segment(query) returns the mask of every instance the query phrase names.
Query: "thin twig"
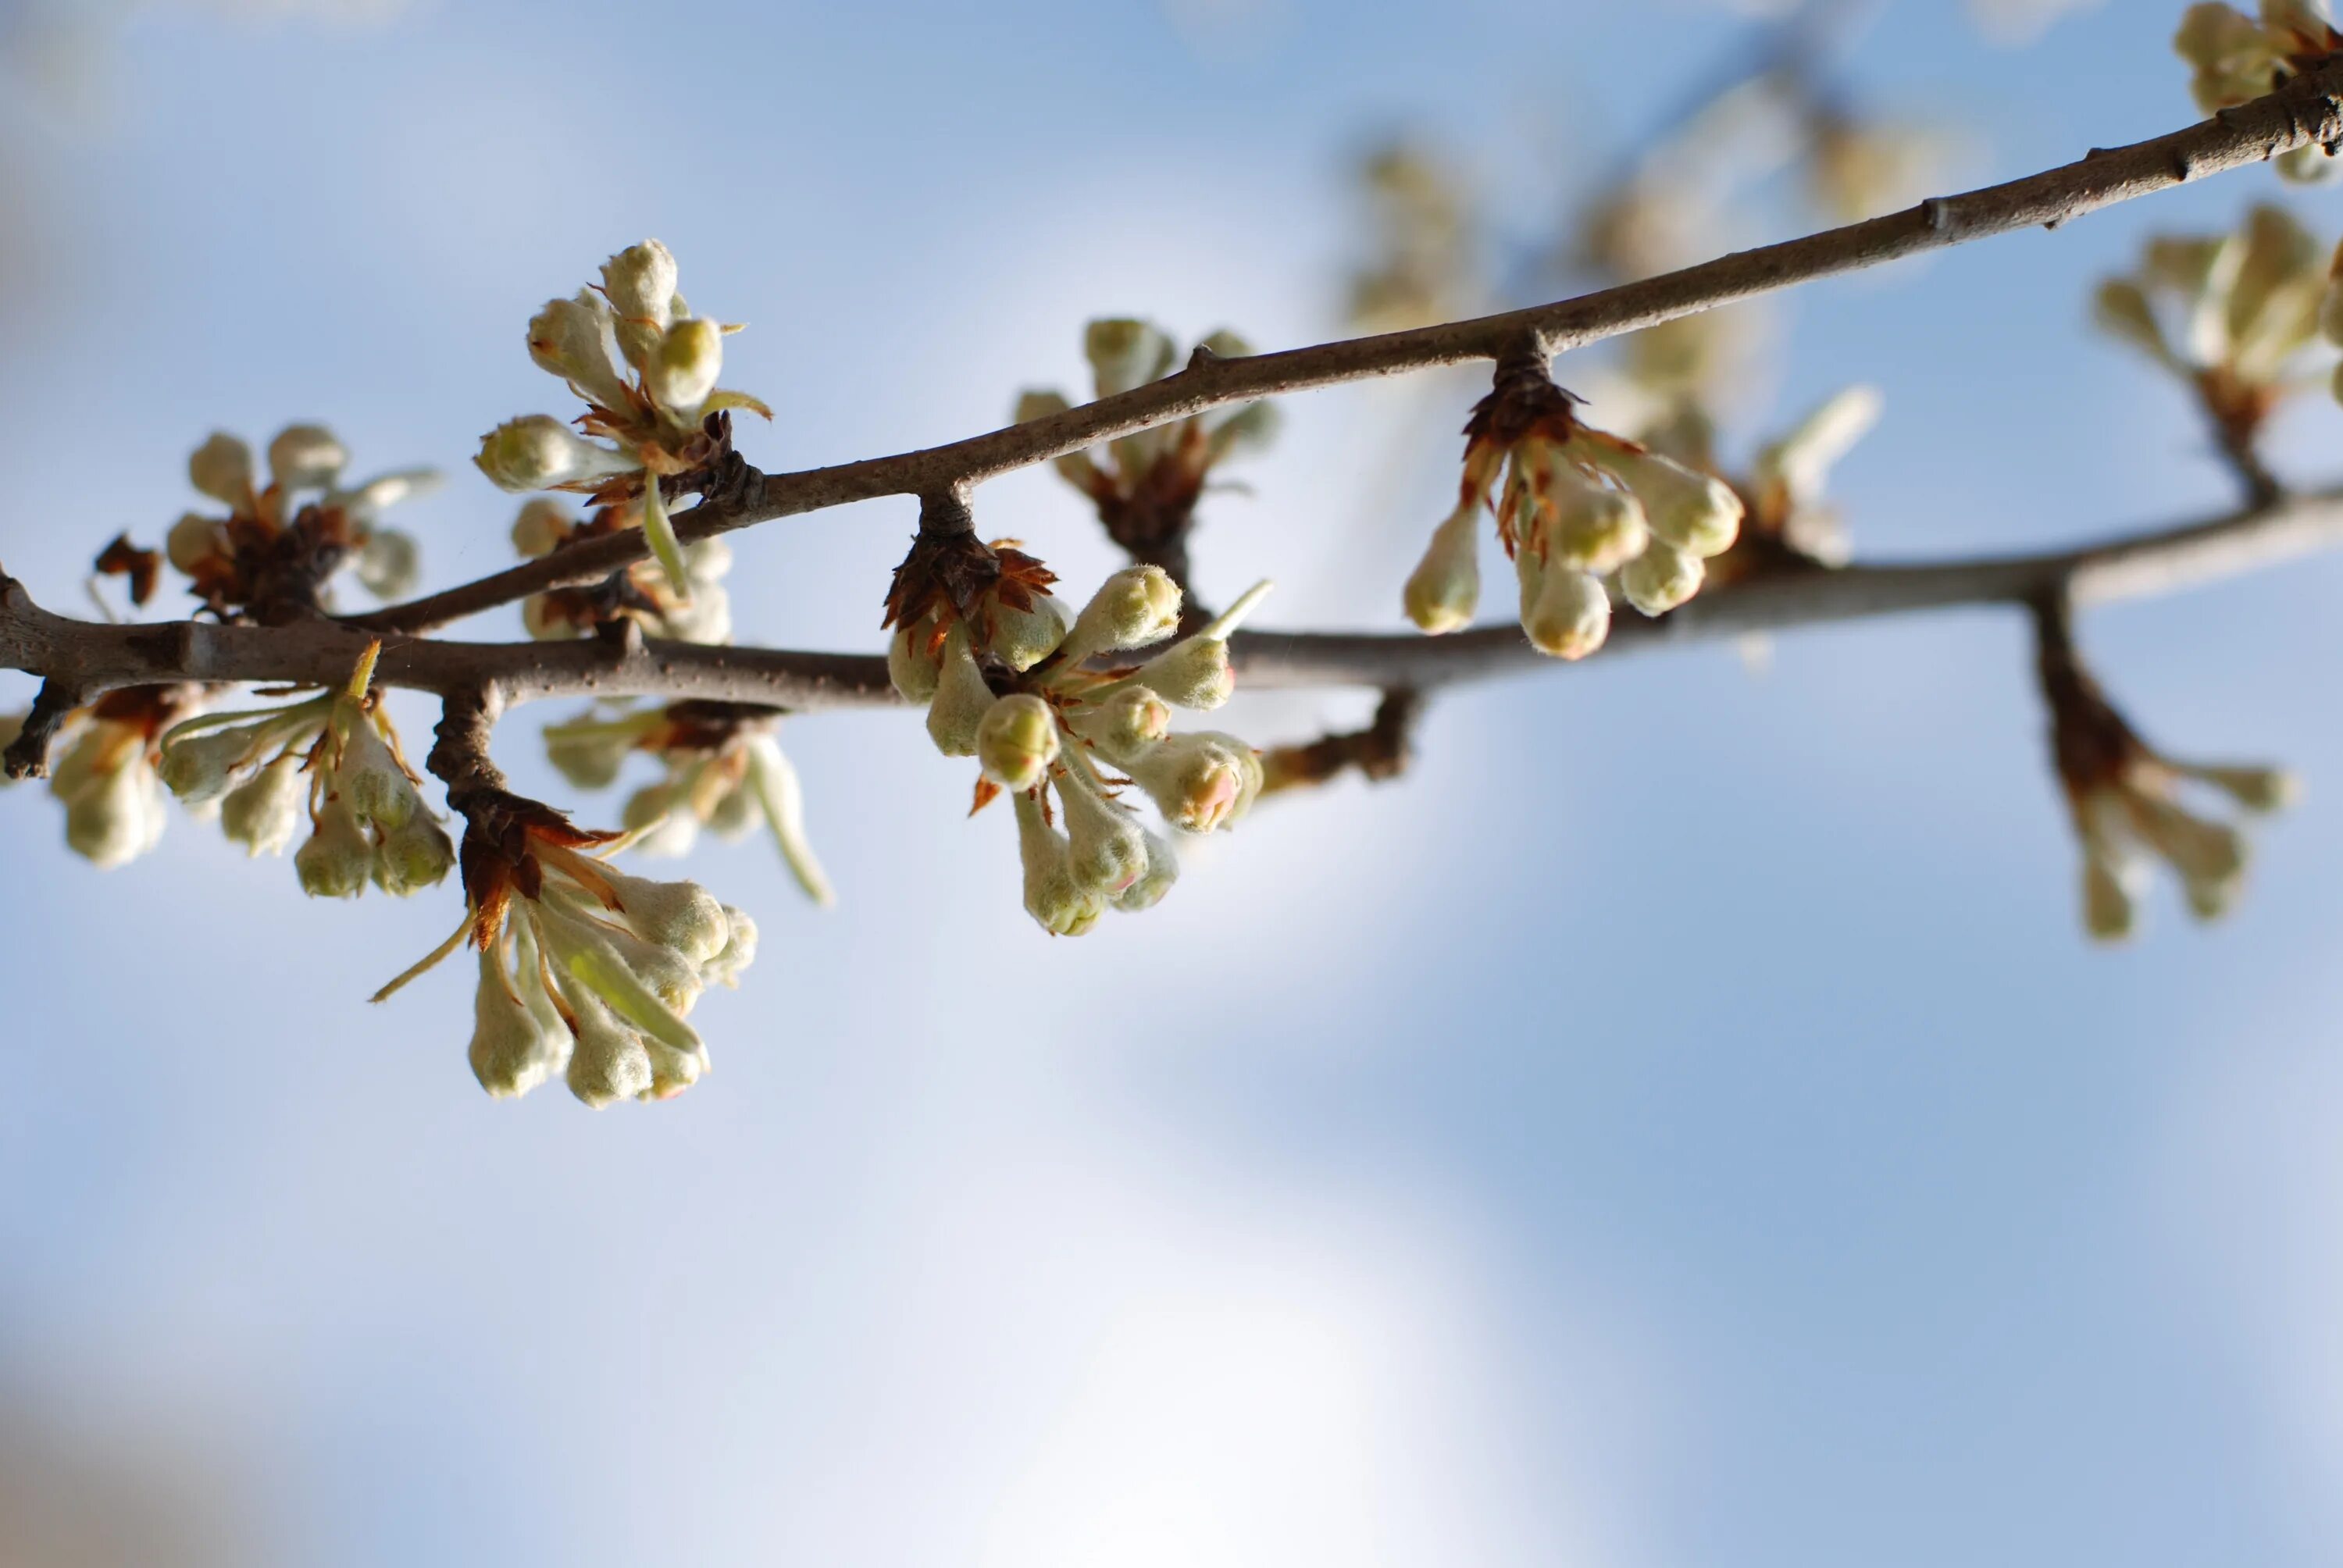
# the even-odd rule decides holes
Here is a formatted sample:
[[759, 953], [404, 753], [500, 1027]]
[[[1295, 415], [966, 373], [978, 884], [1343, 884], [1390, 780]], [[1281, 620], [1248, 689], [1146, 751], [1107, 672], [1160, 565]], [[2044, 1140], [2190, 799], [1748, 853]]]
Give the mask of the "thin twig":
[[[1461, 321], [1242, 357], [1205, 357], [1167, 378], [1057, 414], [940, 447], [806, 471], [761, 477], [741, 493], [677, 516], [676, 532], [687, 542], [776, 518], [887, 496], [946, 492], [1215, 407], [1302, 390], [1498, 356], [1508, 344], [1534, 335], [1550, 355], [1783, 288], [2026, 227], [2056, 226], [2101, 208], [2309, 146], [2343, 140], [2343, 57], [2337, 57], [2258, 100], [2178, 131], [1998, 186], [1922, 202], [1904, 211], [1554, 303]], [[598, 581], [646, 554], [639, 530], [605, 537], [450, 591], [354, 618], [353, 624], [373, 630], [417, 634], [548, 588]]]
[[[2081, 606], [2168, 593], [2343, 545], [2343, 487], [2179, 527], [2127, 535], [2075, 549], [1912, 565], [1872, 565], [1778, 574], [1714, 590], [1655, 621], [1622, 616], [1596, 662], [1650, 648], [1932, 609], [2026, 603], [2062, 588]], [[388, 637], [375, 669], [378, 685], [440, 693], [489, 693], [507, 705], [545, 699], [632, 695], [761, 703], [799, 712], [895, 704], [883, 657], [632, 640], [484, 644]], [[347, 678], [369, 636], [328, 620], [266, 628], [190, 622], [116, 626], [75, 620], [41, 610], [15, 580], [0, 576], [0, 666], [45, 675], [91, 699], [117, 688], [184, 680], [329, 687]], [[1230, 646], [1242, 689], [1351, 687], [1422, 691], [1555, 666], [1507, 625], [1438, 638], [1404, 634], [1239, 632]]]

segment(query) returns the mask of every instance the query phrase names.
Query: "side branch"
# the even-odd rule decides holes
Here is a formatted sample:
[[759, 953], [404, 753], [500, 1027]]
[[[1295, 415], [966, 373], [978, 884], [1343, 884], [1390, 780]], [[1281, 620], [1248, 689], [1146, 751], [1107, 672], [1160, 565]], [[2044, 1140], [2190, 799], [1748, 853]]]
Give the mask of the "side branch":
[[[1717, 589], [1656, 620], [1622, 618], [1597, 661], [1637, 650], [1823, 624], [1967, 606], [2026, 604], [2061, 591], [2082, 606], [2169, 593], [2343, 545], [2343, 487], [2186, 526], [2124, 537], [2076, 549], [1931, 564], [1865, 566], [1786, 573]], [[716, 647], [659, 641], [468, 643], [386, 637], [375, 674], [378, 684], [508, 704], [544, 699], [630, 695], [759, 703], [800, 712], [895, 704], [883, 656]], [[280, 628], [226, 627], [193, 622], [114, 626], [73, 620], [39, 608], [18, 582], [0, 575], [0, 667], [32, 671], [86, 701], [117, 688], [187, 680], [330, 687], [347, 679], [369, 637], [343, 624], [323, 620]], [[1254, 689], [1354, 687], [1418, 691], [1555, 667], [1509, 625], [1451, 635], [1238, 632], [1230, 648], [1242, 685]]]
[[[1923, 202], [1909, 209], [1563, 301], [1473, 319], [1254, 356], [1222, 358], [1200, 348], [1184, 370], [1137, 389], [988, 434], [901, 455], [776, 475], [676, 517], [677, 534], [686, 542], [784, 517], [891, 495], [946, 492], [1212, 408], [1297, 391], [1498, 356], [1509, 345], [1533, 337], [1550, 355], [1785, 287], [2031, 226], [2051, 227], [2103, 207], [2296, 150], [2343, 140], [2343, 55], [2267, 96], [2179, 131], [2117, 149], [2095, 149], [2080, 161], [2002, 185]], [[418, 633], [548, 588], [598, 581], [646, 554], [639, 531], [602, 538], [456, 589], [352, 620], [373, 630]]]

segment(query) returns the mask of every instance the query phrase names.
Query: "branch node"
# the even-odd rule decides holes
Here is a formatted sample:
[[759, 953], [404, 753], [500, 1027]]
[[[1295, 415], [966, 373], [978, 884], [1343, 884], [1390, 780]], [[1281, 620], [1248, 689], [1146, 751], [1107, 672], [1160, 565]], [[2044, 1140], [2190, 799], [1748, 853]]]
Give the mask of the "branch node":
[[956, 486], [951, 488], [921, 493], [919, 529], [920, 536], [934, 538], [973, 535], [976, 527], [965, 488]]

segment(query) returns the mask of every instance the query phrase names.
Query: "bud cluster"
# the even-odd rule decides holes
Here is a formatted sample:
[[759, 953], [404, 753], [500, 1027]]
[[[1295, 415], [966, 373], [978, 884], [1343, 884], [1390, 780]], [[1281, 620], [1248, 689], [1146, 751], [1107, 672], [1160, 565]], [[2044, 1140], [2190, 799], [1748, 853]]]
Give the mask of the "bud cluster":
[[669, 1099], [698, 1081], [709, 1065], [706, 1045], [686, 1020], [709, 983], [734, 986], [755, 955], [758, 930], [745, 912], [720, 904], [696, 883], [654, 881], [620, 873], [592, 854], [624, 836], [579, 830], [552, 809], [495, 789], [479, 789], [461, 802], [468, 821], [462, 853], [468, 918], [447, 943], [376, 995], [379, 1002], [467, 942], [478, 952], [476, 1025], [468, 1055], [479, 1083], [494, 1097], [518, 1097], [561, 1071], [575, 1097], [595, 1108], [627, 1099]]
[[368, 591], [386, 600], [410, 593], [418, 577], [418, 549], [410, 535], [380, 525], [381, 510], [439, 482], [432, 469], [407, 469], [345, 486], [346, 449], [328, 429], [300, 423], [280, 431], [266, 450], [269, 482], [260, 485], [250, 447], [231, 435], [214, 433], [189, 457], [189, 477], [196, 489], [228, 508], [226, 517], [189, 511], [170, 528], [164, 550], [170, 563], [190, 579], [190, 591], [222, 618], [280, 619], [328, 608], [327, 580], [347, 563]]
[[311, 831], [294, 858], [302, 890], [311, 897], [353, 898], [370, 885], [401, 898], [443, 881], [454, 861], [453, 846], [427, 807], [379, 695], [368, 691], [377, 647], [369, 648], [347, 689], [280, 708], [216, 713], [179, 724], [162, 739], [160, 772], [163, 782], [190, 809], [216, 809], [226, 836], [254, 855], [283, 853], [306, 819]]
[[2121, 940], [2134, 932], [2154, 860], [2161, 860], [2179, 877], [2191, 912], [2207, 921], [2227, 912], [2242, 889], [2249, 847], [2239, 825], [2192, 809], [2187, 797], [2191, 790], [2209, 800], [2221, 799], [2247, 814], [2268, 814], [2290, 803], [2299, 790], [2292, 775], [2268, 767], [2187, 763], [2167, 757], [2150, 748], [2115, 709], [2059, 629], [2049, 629], [2040, 648], [2040, 678], [2050, 714], [2054, 760], [2083, 852], [2082, 900], [2086, 930], [2098, 940]]
[[2285, 209], [2266, 205], [2255, 207], [2239, 231], [2224, 236], [2163, 236], [2150, 239], [2134, 273], [2104, 280], [2095, 296], [2095, 317], [2099, 327], [2139, 351], [2187, 385], [2234, 449], [2247, 450], [2272, 411], [2300, 383], [2299, 359], [2324, 330], [2343, 342], [2343, 294], [2335, 286], [2328, 254]]
[[1471, 315], [1479, 299], [1472, 214], [1463, 181], [1426, 148], [1398, 141], [1374, 151], [1359, 166], [1360, 182], [1373, 236], [1373, 262], [1352, 275], [1346, 318], [1367, 331], [1396, 331]]
[[[2338, 33], [2326, 0], [2261, 0], [2258, 15], [2248, 15], [2217, 0], [2189, 5], [2174, 38], [2175, 49], [2192, 70], [2191, 93], [2200, 112], [2210, 115], [2267, 95], [2295, 75], [2343, 49], [2343, 34]], [[2275, 161], [2281, 175], [2300, 183], [2328, 178], [2335, 166], [2328, 149], [2309, 145], [2281, 156]]]
[[1704, 561], [1734, 545], [1745, 509], [1743, 500], [1726, 482], [1576, 418], [1574, 396], [1551, 382], [1541, 353], [1510, 357], [1500, 366], [1494, 388], [1472, 412], [1458, 505], [1438, 528], [1404, 589], [1408, 618], [1427, 633], [1445, 633], [1468, 625], [1479, 602], [1479, 514], [1493, 504], [1499, 538], [1514, 563], [1520, 584], [1520, 623], [1534, 645], [1549, 655], [1574, 659], [1595, 651], [1609, 634], [1613, 588], [1646, 615], [1660, 615], [1691, 598], [1704, 584]]
[[[1200, 496], [1212, 469], [1226, 457], [1264, 446], [1275, 429], [1275, 408], [1265, 401], [1212, 410], [1107, 442], [1101, 458], [1086, 450], [1060, 457], [1054, 465], [1059, 474], [1091, 499], [1109, 537], [1127, 551], [1144, 559], [1176, 561]], [[1092, 370], [1094, 397], [1111, 397], [1168, 377], [1179, 365], [1172, 338], [1149, 322], [1111, 317], [1091, 321], [1085, 330], [1084, 352]], [[1014, 415], [1021, 423], [1065, 412], [1071, 405], [1057, 390], [1029, 390], [1021, 395]], [[1228, 358], [1250, 355], [1252, 347], [1232, 332], [1222, 329], [1202, 339], [1197, 352]]]
[[[729, 596], [722, 583], [734, 559], [729, 546], [720, 538], [706, 538], [680, 548], [682, 592], [662, 566], [648, 561], [634, 562], [599, 584], [559, 588], [527, 597], [520, 605], [523, 623], [529, 635], [541, 640], [561, 640], [592, 634], [599, 628], [631, 619], [647, 636], [714, 646], [729, 642], [733, 632]], [[577, 519], [560, 501], [537, 497], [524, 504], [511, 531], [514, 546], [525, 558], [543, 558], [571, 544], [625, 531], [640, 524], [641, 503], [615, 503], [598, 508], [588, 518]]]
[[1151, 907], [1168, 890], [1179, 869], [1170, 843], [1142, 825], [1125, 796], [1135, 786], [1172, 829], [1199, 836], [1232, 826], [1261, 791], [1262, 769], [1251, 745], [1219, 731], [1172, 732], [1172, 707], [1208, 711], [1223, 704], [1234, 689], [1226, 638], [1268, 589], [1264, 582], [1201, 629], [1134, 664], [1110, 657], [1164, 643], [1179, 627], [1183, 594], [1161, 568], [1139, 565], [1113, 573], [1070, 623], [1049, 587], [1055, 578], [1030, 556], [961, 535], [940, 540], [923, 534], [897, 574], [889, 606], [890, 674], [900, 693], [926, 709], [929, 736], [943, 755], [978, 759], [977, 809], [1008, 791], [1019, 826], [1026, 910], [1052, 935], [1086, 932], [1109, 905], [1127, 912]]
[[[157, 773], [161, 737], [176, 722], [197, 709], [202, 699], [200, 688], [176, 685], [129, 688], [113, 692], [66, 717], [58, 733], [63, 750], [49, 777], [49, 790], [65, 808], [65, 839], [68, 848], [101, 869], [115, 869], [152, 850], [159, 842], [167, 821], [163, 784]], [[15, 740], [25, 723], [22, 716], [0, 716], [0, 749]]]
[[663, 244], [651, 238], [611, 256], [601, 267], [601, 282], [568, 299], [549, 300], [529, 323], [527, 342], [531, 358], [588, 403], [574, 429], [548, 414], [508, 420], [485, 437], [474, 462], [491, 481], [507, 491], [558, 490], [583, 492], [603, 505], [638, 500], [640, 524], [678, 598], [689, 600], [692, 586], [659, 482], [707, 471], [729, 451], [729, 410], [743, 408], [770, 418], [769, 409], [755, 397], [718, 387], [724, 336], [740, 328], [693, 315], [679, 292], [677, 261]]
[[702, 828], [729, 843], [761, 826], [771, 834], [792, 875], [814, 901], [828, 906], [835, 896], [805, 833], [802, 789], [795, 769], [774, 737], [780, 710], [744, 704], [693, 700], [647, 709], [595, 710], [544, 730], [549, 761], [569, 782], [584, 789], [606, 789], [615, 782], [628, 756], [639, 751], [660, 760], [665, 777], [631, 795], [621, 814], [632, 849], [650, 856], [681, 856], [689, 850]]

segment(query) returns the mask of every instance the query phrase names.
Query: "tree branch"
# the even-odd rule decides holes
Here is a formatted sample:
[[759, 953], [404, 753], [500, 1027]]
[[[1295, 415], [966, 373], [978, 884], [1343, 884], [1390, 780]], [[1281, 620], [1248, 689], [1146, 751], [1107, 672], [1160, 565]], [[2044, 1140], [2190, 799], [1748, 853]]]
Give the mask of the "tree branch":
[[[2312, 145], [2343, 141], [2343, 56], [2336, 57], [2265, 97], [2177, 132], [2117, 149], [2094, 149], [2082, 160], [2012, 182], [1924, 202], [1907, 210], [1554, 303], [1462, 321], [1230, 359], [1200, 349], [1184, 370], [1131, 391], [978, 437], [909, 453], [787, 474], [735, 476], [726, 493], [675, 518], [678, 535], [687, 542], [772, 519], [887, 496], [947, 492], [1111, 439], [1233, 403], [1497, 356], [1509, 345], [1533, 336], [1550, 355], [1785, 287], [2038, 225], [2053, 228], [2078, 216]], [[447, 592], [349, 619], [363, 629], [417, 634], [548, 588], [598, 581], [647, 554], [639, 530], [604, 537]]]
[[[1865, 566], [1782, 573], [1716, 589], [1655, 620], [1621, 617], [1597, 661], [1646, 649], [1809, 626], [1968, 606], [2024, 604], [2062, 591], [2081, 606], [2169, 593], [2343, 545], [2343, 487], [2185, 526], [2129, 535], [2075, 549], [1926, 564]], [[895, 704], [883, 656], [733, 648], [641, 640], [487, 644], [386, 637], [375, 675], [380, 685], [509, 704], [546, 699], [631, 695], [760, 703], [800, 712]], [[0, 574], [0, 667], [33, 671], [85, 701], [122, 687], [187, 680], [331, 687], [347, 679], [370, 636], [329, 619], [267, 628], [188, 622], [110, 626], [55, 616], [34, 604], [21, 583]], [[1353, 687], [1421, 691], [1555, 666], [1510, 626], [1493, 626], [1453, 635], [1239, 632], [1230, 648], [1242, 689]]]

